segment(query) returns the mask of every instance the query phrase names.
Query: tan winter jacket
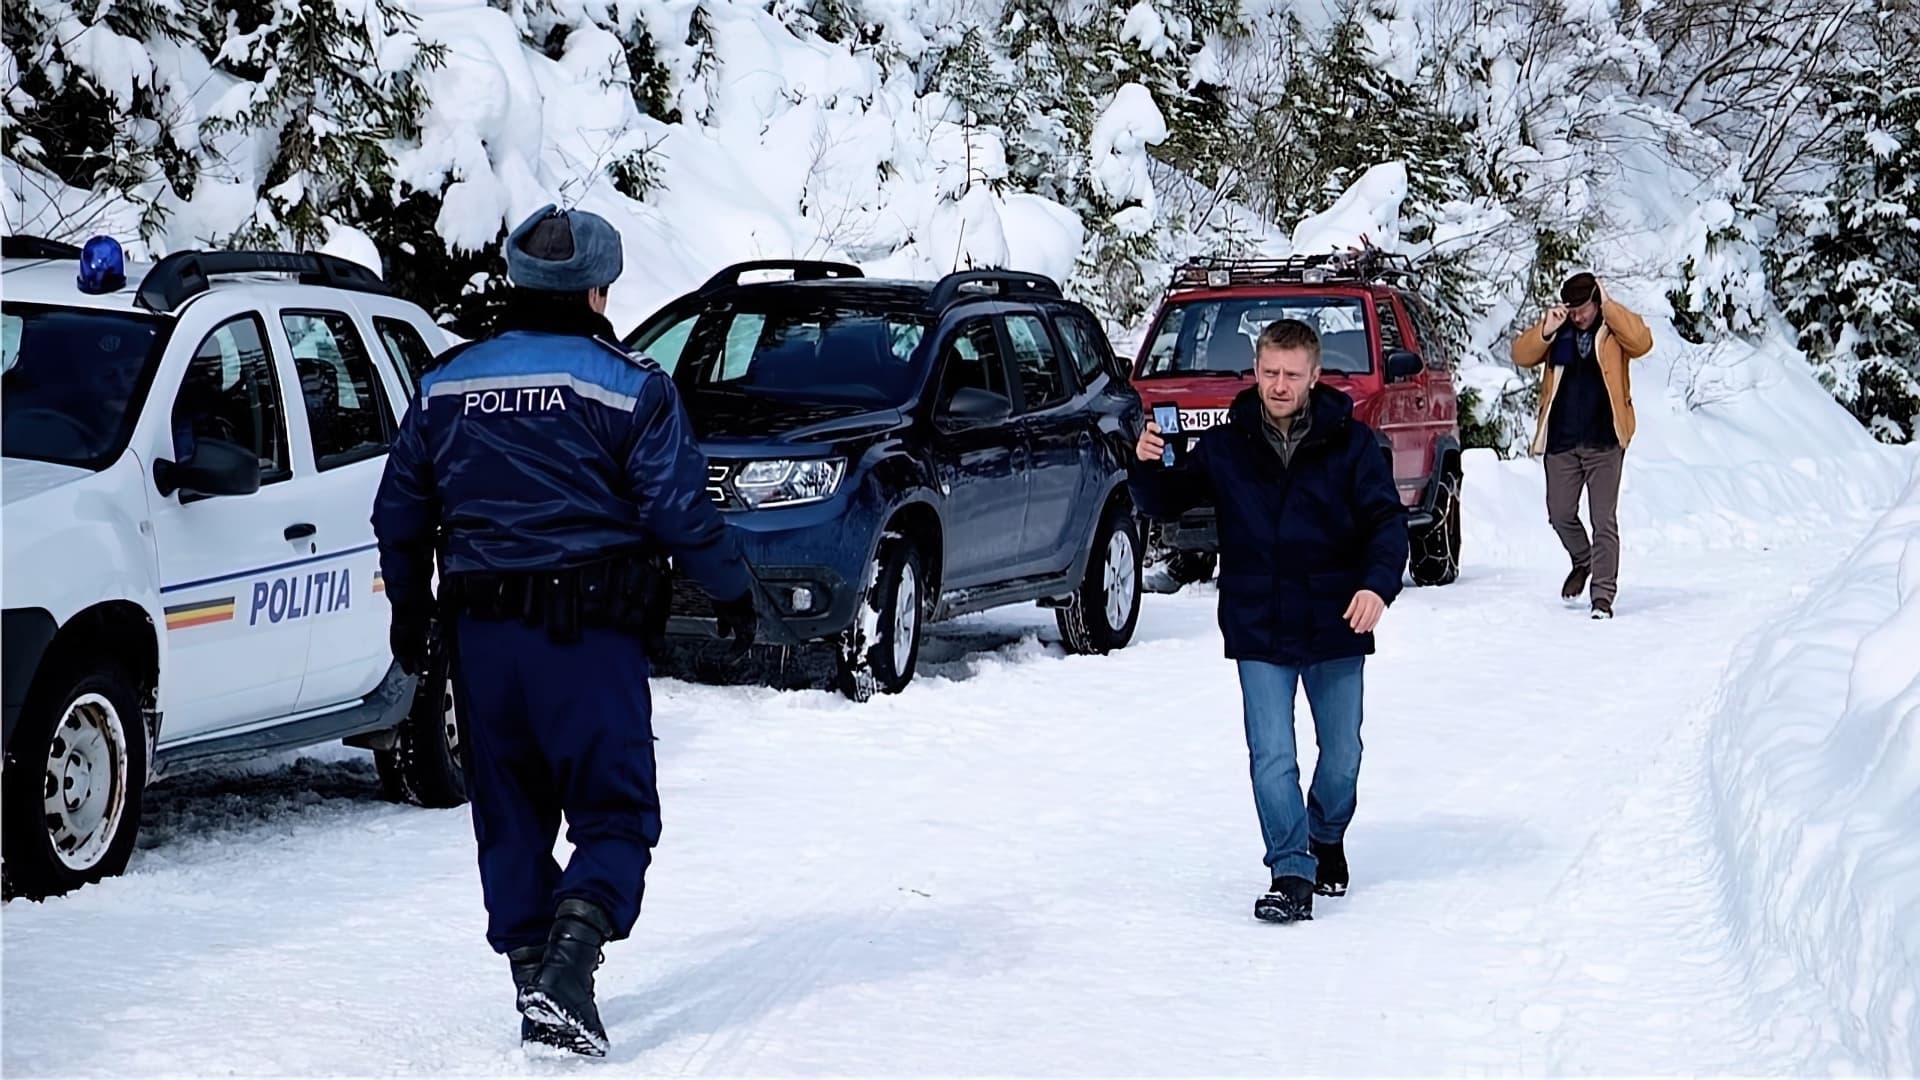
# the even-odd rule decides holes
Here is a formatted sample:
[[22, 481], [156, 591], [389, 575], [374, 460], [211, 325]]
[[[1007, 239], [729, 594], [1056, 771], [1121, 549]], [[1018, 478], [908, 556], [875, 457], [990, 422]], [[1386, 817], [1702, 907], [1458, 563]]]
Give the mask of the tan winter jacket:
[[[1636, 429], [1628, 361], [1644, 356], [1652, 347], [1652, 336], [1642, 317], [1602, 294], [1601, 326], [1595, 337], [1595, 353], [1609, 396], [1616, 434], [1623, 449], [1628, 446]], [[1550, 355], [1551, 341], [1542, 334], [1545, 316], [1513, 341], [1511, 349], [1513, 362], [1522, 369], [1541, 365]], [[1536, 458], [1545, 452], [1547, 428], [1553, 398], [1558, 386], [1560, 370], [1549, 364], [1545, 369], [1536, 420], [1536, 432], [1528, 452]]]

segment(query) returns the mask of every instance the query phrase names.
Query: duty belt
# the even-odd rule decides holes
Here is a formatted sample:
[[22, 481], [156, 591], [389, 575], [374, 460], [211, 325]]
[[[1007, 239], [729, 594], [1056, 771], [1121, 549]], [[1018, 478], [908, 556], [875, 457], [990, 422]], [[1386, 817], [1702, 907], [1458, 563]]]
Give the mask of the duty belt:
[[529, 572], [468, 571], [444, 576], [439, 596], [449, 617], [465, 616], [479, 621], [519, 621], [528, 625], [544, 625], [551, 639], [560, 644], [577, 641], [582, 627], [614, 628], [657, 641], [663, 633], [669, 610], [671, 582], [664, 566], [657, 556], [624, 553], [577, 566]]

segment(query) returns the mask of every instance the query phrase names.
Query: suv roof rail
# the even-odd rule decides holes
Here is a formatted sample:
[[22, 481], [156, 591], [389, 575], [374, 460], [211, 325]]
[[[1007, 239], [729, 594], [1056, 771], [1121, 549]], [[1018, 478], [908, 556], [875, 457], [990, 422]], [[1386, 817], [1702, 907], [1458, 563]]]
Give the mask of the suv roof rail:
[[859, 266], [843, 262], [797, 259], [763, 259], [735, 263], [714, 274], [698, 289], [702, 294], [737, 285], [741, 276], [745, 273], [762, 270], [791, 270], [794, 274], [794, 280], [817, 280], [829, 278], [864, 277], [864, 273]]
[[384, 281], [370, 269], [337, 256], [315, 252], [299, 253], [271, 251], [185, 251], [166, 256], [148, 270], [135, 297], [136, 303], [158, 313], [172, 312], [189, 299], [209, 289], [213, 276], [250, 273], [296, 273], [303, 284], [385, 295], [393, 295]]
[[1050, 278], [1042, 274], [1003, 269], [977, 269], [951, 273], [941, 278], [934, 287], [926, 305], [929, 311], [940, 312], [961, 298], [962, 291], [970, 287], [994, 286], [993, 291], [1006, 298], [1020, 293], [1055, 299], [1064, 299], [1060, 286]]
[[1369, 245], [1364, 249], [1277, 258], [1232, 259], [1213, 257], [1192, 257], [1176, 269], [1169, 285], [1169, 292], [1200, 288], [1223, 288], [1238, 285], [1350, 283], [1371, 283], [1410, 276], [1415, 272], [1412, 260], [1404, 254], [1390, 253]]
[[27, 259], [78, 259], [82, 253], [82, 247], [37, 236], [18, 234], [9, 234], [0, 238], [0, 257]]

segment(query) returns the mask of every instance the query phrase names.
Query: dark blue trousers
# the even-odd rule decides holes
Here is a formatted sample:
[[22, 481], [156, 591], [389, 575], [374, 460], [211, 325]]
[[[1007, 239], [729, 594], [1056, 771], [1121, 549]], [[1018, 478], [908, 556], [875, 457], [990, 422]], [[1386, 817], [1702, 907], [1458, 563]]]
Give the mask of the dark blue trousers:
[[[582, 629], [580, 641], [565, 646], [551, 642], [544, 627], [462, 618], [457, 628], [456, 706], [463, 711], [468, 742], [467, 782], [491, 946], [499, 953], [546, 942], [557, 903], [570, 897], [591, 901], [608, 914], [618, 940], [627, 936], [638, 917], [646, 872], [661, 831], [647, 659], [637, 637], [603, 629]], [[572, 853], [564, 871], [552, 855], [563, 816]]]

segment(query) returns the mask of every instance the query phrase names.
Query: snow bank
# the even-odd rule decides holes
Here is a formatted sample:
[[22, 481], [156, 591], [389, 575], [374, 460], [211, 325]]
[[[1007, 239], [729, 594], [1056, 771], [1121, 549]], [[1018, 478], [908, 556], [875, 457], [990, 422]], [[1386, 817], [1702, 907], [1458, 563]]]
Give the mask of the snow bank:
[[1708, 746], [1728, 905], [1736, 932], [1762, 956], [1784, 954], [1800, 975], [1823, 987], [1832, 1015], [1811, 1019], [1829, 1044], [1841, 1045], [1853, 1060], [1829, 1063], [1822, 1070], [1910, 1075], [1920, 1069], [1920, 845], [1915, 842], [1920, 816], [1920, 478], [1918, 472], [1902, 499], [1846, 562], [1781, 623], [1748, 639], [1736, 661]]

